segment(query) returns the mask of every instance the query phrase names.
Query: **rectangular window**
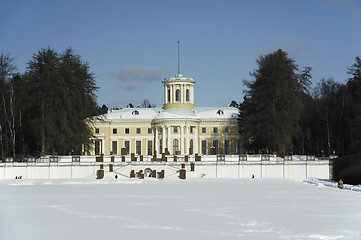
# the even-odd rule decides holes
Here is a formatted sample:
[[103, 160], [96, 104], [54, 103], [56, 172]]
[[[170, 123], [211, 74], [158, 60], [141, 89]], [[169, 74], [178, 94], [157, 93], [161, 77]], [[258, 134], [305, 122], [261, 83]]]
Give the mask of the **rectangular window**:
[[136, 153], [140, 155], [141, 153], [141, 141], [136, 141]]
[[218, 128], [216, 127], [213, 128], [213, 133], [216, 134], [218, 133]]
[[239, 140], [237, 140], [236, 145], [236, 152], [237, 154], [241, 154], [241, 141]]
[[124, 146], [126, 149], [126, 154], [128, 155], [130, 151], [130, 142], [129, 141], [125, 141]]
[[173, 131], [174, 133], [178, 133], [178, 127], [173, 127]]
[[228, 154], [226, 155], [230, 154], [230, 140], [226, 139], [225, 141], [224, 139], [224, 154]]
[[224, 132], [224, 133], [228, 134], [229, 132], [229, 127], [225, 127]]
[[218, 144], [218, 140], [213, 140], [213, 146], [215, 149], [215, 154], [218, 154], [219, 148]]
[[95, 133], [98, 134], [99, 134], [99, 128], [95, 128]]
[[118, 154], [117, 151], [117, 141], [112, 141], [112, 151], [113, 155], [117, 155]]
[[153, 155], [153, 142], [151, 141], [147, 141], [147, 149], [148, 155]]
[[194, 133], [193, 132], [194, 127], [190, 127], [190, 133]]
[[202, 150], [202, 154], [206, 155], [207, 153], [207, 141], [206, 140], [202, 140], [201, 143]]
[[117, 129], [115, 127], [113, 130], [113, 134], [117, 134]]
[[174, 139], [173, 142], [173, 154], [176, 155], [178, 154], [179, 148], [179, 143], [178, 139]]
[[139, 128], [137, 128], [136, 131], [137, 134], [140, 134], [141, 133], [141, 129]]
[[129, 128], [125, 128], [125, 134], [129, 134]]
[[95, 155], [100, 155], [101, 153], [101, 145], [100, 141], [95, 141]]
[[202, 133], [206, 133], [206, 128], [202, 128]]
[[148, 134], [152, 134], [152, 128], [148, 128]]

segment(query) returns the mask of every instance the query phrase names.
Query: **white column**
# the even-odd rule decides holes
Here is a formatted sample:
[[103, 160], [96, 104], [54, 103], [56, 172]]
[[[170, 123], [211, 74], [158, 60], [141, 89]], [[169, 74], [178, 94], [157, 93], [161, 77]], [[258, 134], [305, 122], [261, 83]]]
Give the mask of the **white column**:
[[167, 86], [169, 87], [169, 93], [170, 95], [169, 99], [170, 99], [169, 103], [173, 103], [172, 89], [172, 85]]
[[181, 154], [184, 154], [184, 147], [185, 149], [184, 142], [184, 126], [179, 127], [181, 128], [181, 137], [180, 146]]
[[196, 126], [195, 129], [195, 136], [194, 141], [195, 139], [194, 144], [194, 153], [198, 153], [198, 126]]
[[171, 147], [171, 127], [170, 126], [166, 127], [168, 128], [167, 143], [168, 141], [167, 147], [169, 152], [171, 153], [172, 152]]
[[141, 148], [141, 155], [148, 155], [148, 151], [147, 150], [148, 148], [147, 143], [147, 139], [145, 138], [142, 139]]
[[190, 92], [190, 100], [193, 105], [194, 103], [194, 87], [195, 86], [191, 85]]
[[184, 98], [185, 100], [183, 101], [187, 102], [186, 93], [188, 88], [188, 84], [186, 84], [185, 87], [184, 91], [185, 97]]
[[183, 83], [181, 86], [181, 93], [182, 95], [181, 94], [182, 103], [185, 103], [185, 86]]
[[165, 126], [163, 126], [162, 129], [162, 153], [166, 152], [165, 151], [165, 144], [166, 146], [165, 137], [165, 133], [166, 135], [165, 130]]
[[181, 95], [180, 102], [183, 103], [183, 84], [180, 85], [180, 89]]
[[169, 100], [170, 98], [170, 103], [173, 103], [172, 88], [172, 85], [169, 85], [169, 91], [170, 97]]
[[157, 153], [158, 155], [159, 151], [159, 147], [158, 134], [158, 129], [159, 128], [155, 127], [155, 136], [154, 149]]
[[168, 88], [165, 84], [164, 89], [164, 103], [167, 103], [167, 98], [168, 100], [167, 95], [167, 88]]
[[186, 154], [189, 154], [189, 126], [186, 126], [186, 145], [185, 143], [186, 149]]
[[185, 88], [189, 90], [189, 99], [188, 103], [192, 103], [192, 98], [191, 85], [187, 85], [187, 88]]

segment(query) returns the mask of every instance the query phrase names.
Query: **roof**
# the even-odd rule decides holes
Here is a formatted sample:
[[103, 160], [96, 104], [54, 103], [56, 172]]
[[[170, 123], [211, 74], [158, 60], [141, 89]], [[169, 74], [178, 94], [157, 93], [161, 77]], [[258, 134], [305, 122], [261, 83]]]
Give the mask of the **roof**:
[[233, 107], [197, 107], [192, 110], [182, 109], [169, 109], [165, 110], [162, 108], [125, 108], [118, 110], [109, 110], [107, 114], [95, 117], [95, 119], [107, 121], [153, 121], [165, 119], [175, 119], [212, 120], [234, 120], [238, 119], [238, 109]]
[[177, 75], [173, 78], [164, 78], [164, 79], [163, 83], [167, 83], [184, 82], [192, 83], [194, 84], [195, 82], [193, 78], [183, 77], [183, 75], [181, 74], [175, 74]]
[[233, 107], [198, 107], [200, 108], [196, 108], [197, 114], [201, 119], [213, 120], [220, 119], [238, 119], [239, 117], [239, 111], [237, 108]]

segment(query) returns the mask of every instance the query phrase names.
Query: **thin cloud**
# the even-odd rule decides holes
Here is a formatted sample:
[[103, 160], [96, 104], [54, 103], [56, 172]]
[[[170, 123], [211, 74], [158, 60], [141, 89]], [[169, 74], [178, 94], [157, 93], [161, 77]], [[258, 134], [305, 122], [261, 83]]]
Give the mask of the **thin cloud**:
[[119, 82], [117, 85], [118, 87], [126, 89], [134, 89], [143, 87], [144, 84], [149, 83], [156, 81], [160, 81], [164, 75], [164, 71], [162, 69], [155, 67], [123, 67], [122, 69], [115, 71], [112, 72], [111, 75], [116, 78]]
[[282, 43], [282, 48], [284, 49], [289, 53], [291, 53], [297, 51], [297, 50], [306, 48], [307, 46], [306, 42], [301, 39], [294, 37], [288, 37], [290, 38], [285, 38]]
[[342, 6], [347, 5], [351, 3], [352, 3], [353, 0], [328, 0], [322, 3], [324, 4], [322, 5], [327, 6]]
[[117, 85], [120, 87], [126, 89], [133, 89], [142, 87], [142, 86], [141, 82], [137, 82], [137, 81], [132, 80], [130, 81], [123, 81]]
[[106, 105], [109, 109], [114, 108], [122, 108], [126, 106], [130, 103], [134, 102], [134, 100], [128, 101], [127, 101], [120, 99], [116, 99], [118, 100], [111, 101], [106, 103]]

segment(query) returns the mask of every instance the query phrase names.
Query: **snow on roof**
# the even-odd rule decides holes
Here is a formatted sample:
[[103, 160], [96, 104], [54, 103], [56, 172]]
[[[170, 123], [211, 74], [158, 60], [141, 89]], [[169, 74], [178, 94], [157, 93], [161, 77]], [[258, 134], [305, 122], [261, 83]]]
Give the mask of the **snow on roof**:
[[197, 109], [196, 107], [197, 116], [202, 119], [238, 119], [239, 110], [237, 108], [231, 107], [198, 107]]
[[145, 121], [150, 121], [160, 119], [183, 119], [206, 120], [221, 120], [238, 119], [238, 109], [233, 107], [197, 107], [192, 110], [182, 109], [169, 109], [165, 110], [161, 108], [125, 108], [118, 110], [109, 110], [108, 113], [97, 117], [98, 119], [107, 121], [130, 121], [134, 120]]
[[193, 110], [181, 109], [166, 109], [168, 110], [164, 110], [157, 115], [155, 119], [155, 120], [160, 119], [185, 119], [183, 118], [192, 119], [198, 119], [198, 118]]
[[164, 78], [164, 79], [163, 83], [176, 82], [184, 82], [195, 83], [194, 79], [193, 78], [183, 77], [183, 75], [181, 74], [176, 74], [174, 78]]
[[155, 118], [158, 113], [162, 111], [162, 108], [122, 108], [124, 109], [116, 110], [112, 110], [108, 111], [108, 113], [104, 115], [104, 119], [111, 120], [151, 120]]

